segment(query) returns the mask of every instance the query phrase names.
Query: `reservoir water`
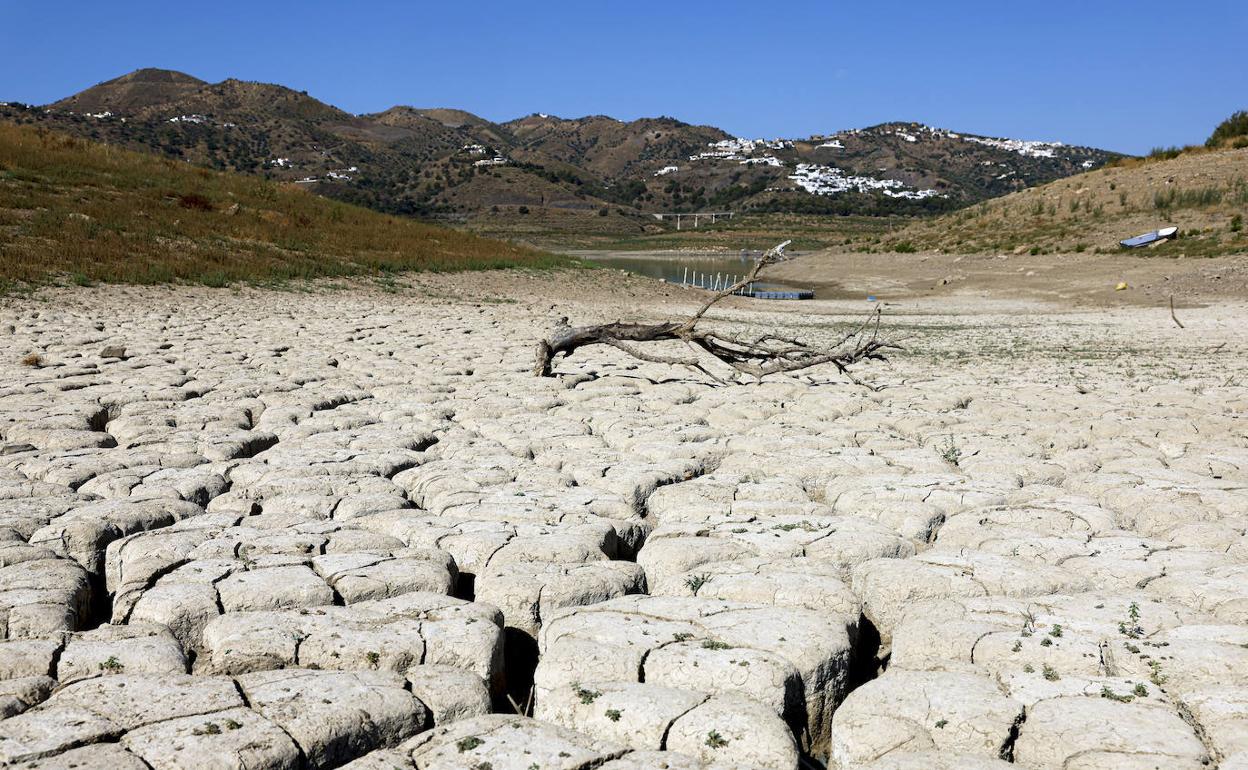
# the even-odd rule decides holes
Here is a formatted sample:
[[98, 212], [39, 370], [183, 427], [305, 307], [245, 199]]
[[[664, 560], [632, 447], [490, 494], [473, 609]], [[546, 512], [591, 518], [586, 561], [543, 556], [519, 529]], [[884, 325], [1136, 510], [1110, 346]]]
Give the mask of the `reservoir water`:
[[[752, 252], [746, 254], [700, 253], [677, 254], [658, 252], [623, 253], [619, 252], [585, 252], [577, 255], [609, 267], [628, 271], [678, 284], [686, 282], [707, 287], [732, 281], [747, 274], [752, 267], [756, 254]], [[807, 288], [758, 280], [754, 285], [756, 289], [777, 290]]]

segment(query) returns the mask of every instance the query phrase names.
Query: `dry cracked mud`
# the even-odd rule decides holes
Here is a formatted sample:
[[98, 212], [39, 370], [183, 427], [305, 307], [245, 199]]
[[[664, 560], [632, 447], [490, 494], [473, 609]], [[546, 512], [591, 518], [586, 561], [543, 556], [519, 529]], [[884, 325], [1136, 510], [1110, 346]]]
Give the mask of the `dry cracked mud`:
[[[5, 302], [0, 326], [0, 764], [28, 768], [678, 769], [777, 768], [1248, 768], [1248, 340], [1248, 307], [1229, 303], [1188, 315], [1181, 330], [1161, 308], [1071, 309], [959, 297], [889, 307], [888, 321], [908, 350], [859, 374], [883, 387], [876, 393], [825, 372], [728, 387], [603, 349], [560, 362], [553, 380], [530, 376], [532, 344], [559, 314], [582, 320], [649, 317], [689, 305], [690, 295], [601, 273], [423, 278], [396, 294], [360, 286], [303, 292], [136, 288], [57, 290]], [[716, 322], [829, 336], [864, 309], [850, 302], [739, 303], [715, 312]]]

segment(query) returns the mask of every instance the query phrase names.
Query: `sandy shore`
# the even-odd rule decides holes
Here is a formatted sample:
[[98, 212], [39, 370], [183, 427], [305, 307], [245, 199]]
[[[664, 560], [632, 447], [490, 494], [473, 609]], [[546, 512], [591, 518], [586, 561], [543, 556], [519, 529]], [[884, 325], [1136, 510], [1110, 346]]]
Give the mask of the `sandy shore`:
[[[700, 294], [604, 271], [422, 276], [384, 287], [357, 285], [300, 292], [115, 287], [50, 291], [0, 308], [0, 619], [0, 763], [108, 767], [376, 768], [796, 768], [800, 762], [844, 768], [1248, 767], [1248, 374], [1248, 304], [1224, 297], [1174, 323], [1157, 302], [1114, 305], [992, 291], [897, 292], [886, 307], [886, 325], [906, 350], [856, 373], [881, 389], [855, 387], [828, 370], [723, 388], [695, 375], [596, 349], [557, 363], [558, 378], [530, 376], [533, 343], [562, 315], [576, 322], [651, 318], [688, 309]], [[717, 323], [826, 339], [873, 307], [860, 300], [770, 303], [733, 298], [711, 315]]]

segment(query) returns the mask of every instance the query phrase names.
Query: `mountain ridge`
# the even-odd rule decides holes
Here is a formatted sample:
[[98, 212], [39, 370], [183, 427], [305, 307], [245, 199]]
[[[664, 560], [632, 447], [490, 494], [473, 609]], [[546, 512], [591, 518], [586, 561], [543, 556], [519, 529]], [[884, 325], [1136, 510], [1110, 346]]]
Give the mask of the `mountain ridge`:
[[230, 78], [214, 84], [177, 71], [147, 68], [123, 75], [42, 107], [1, 106], [0, 116], [16, 122], [42, 123], [84, 137], [158, 153], [219, 169], [241, 171], [312, 187], [316, 192], [394, 213], [469, 219], [507, 210], [599, 211], [629, 218], [640, 228], [647, 214], [714, 209], [836, 214], [924, 214], [951, 210], [1103, 165], [1118, 155], [1094, 148], [978, 136], [901, 121], [801, 138], [766, 140], [742, 139], [714, 126], [691, 124], [666, 115], [625, 121], [605, 115], [564, 118], [537, 112], [498, 123], [458, 108], [396, 105], [377, 113], [353, 114], [286, 86]]

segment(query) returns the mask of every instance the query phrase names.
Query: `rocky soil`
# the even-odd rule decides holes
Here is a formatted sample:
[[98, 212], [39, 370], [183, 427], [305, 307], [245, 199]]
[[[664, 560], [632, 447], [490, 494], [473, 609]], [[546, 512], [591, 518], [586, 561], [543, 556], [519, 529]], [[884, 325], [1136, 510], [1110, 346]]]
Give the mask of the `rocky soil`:
[[[729, 388], [603, 349], [560, 363], [556, 380], [529, 375], [533, 342], [559, 314], [585, 321], [640, 317], [689, 303], [688, 294], [598, 273], [427, 278], [396, 293], [358, 287], [298, 293], [193, 289], [78, 289], [7, 301], [0, 322], [0, 764], [39, 768], [670, 769], [753, 768], [1248, 768], [1248, 555], [1247, 306], [1223, 303], [1188, 315], [1182, 330], [1159, 308], [1083, 310], [950, 298], [892, 306], [889, 324], [907, 339], [908, 351], [859, 374], [885, 387], [874, 393], [825, 372]], [[862, 310], [858, 303], [739, 303], [716, 313], [721, 322], [827, 336]]]

